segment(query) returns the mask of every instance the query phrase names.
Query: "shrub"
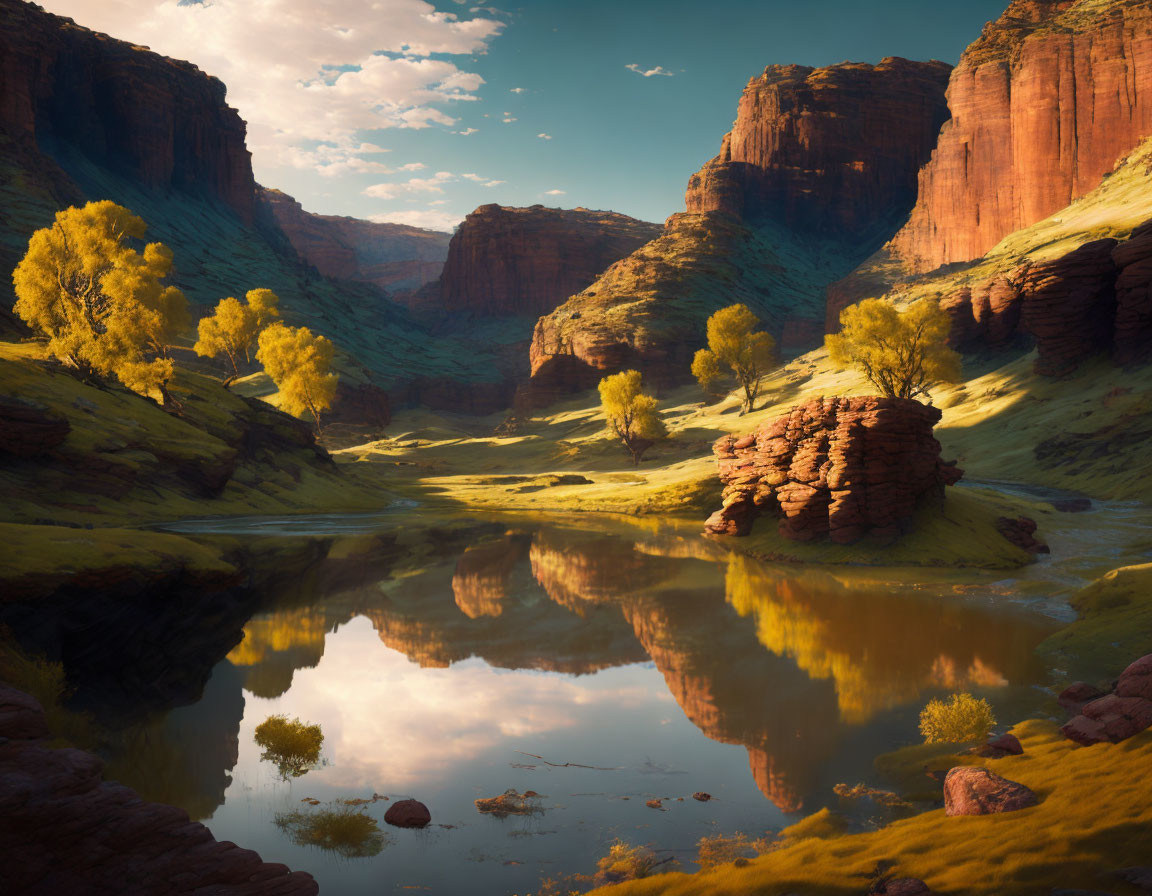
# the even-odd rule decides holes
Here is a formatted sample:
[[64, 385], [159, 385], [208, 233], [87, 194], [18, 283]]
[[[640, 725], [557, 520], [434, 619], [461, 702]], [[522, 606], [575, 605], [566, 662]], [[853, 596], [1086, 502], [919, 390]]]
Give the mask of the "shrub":
[[674, 864], [674, 858], [658, 859], [655, 852], [649, 847], [634, 845], [618, 839], [611, 845], [608, 855], [599, 859], [594, 882], [598, 886], [649, 877], [656, 868]]
[[376, 856], [388, 842], [376, 820], [365, 812], [345, 805], [306, 812], [297, 810], [276, 815], [274, 822], [296, 845], [311, 846], [335, 853], [346, 858], [356, 858]]
[[996, 723], [991, 707], [984, 698], [978, 699], [967, 693], [952, 695], [947, 702], [935, 699], [929, 702], [920, 715], [920, 732], [924, 737], [926, 743], [964, 743], [984, 740]]
[[324, 736], [320, 724], [306, 724], [297, 718], [289, 720], [285, 715], [272, 715], [257, 727], [254, 736], [255, 743], [265, 749], [261, 758], [276, 764], [283, 779], [299, 777], [316, 767], [319, 763]]

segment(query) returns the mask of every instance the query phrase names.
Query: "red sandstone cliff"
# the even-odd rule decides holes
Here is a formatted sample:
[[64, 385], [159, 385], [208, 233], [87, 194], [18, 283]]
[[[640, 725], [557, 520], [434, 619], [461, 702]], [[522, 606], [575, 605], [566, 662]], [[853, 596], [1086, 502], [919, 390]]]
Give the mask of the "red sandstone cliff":
[[1015, 0], [999, 20], [988, 25], [980, 39], [967, 49], [951, 78], [947, 93], [952, 120], [944, 126], [935, 153], [920, 175], [919, 198], [909, 222], [893, 241], [892, 249], [913, 272], [924, 272], [944, 264], [981, 257], [1008, 234], [1039, 221], [1095, 188], [1120, 159], [1152, 131], [1152, 5], [1145, 2], [1094, 0]]
[[237, 112], [225, 103], [225, 85], [188, 62], [173, 60], [82, 27], [21, 0], [0, 1], [0, 130], [25, 145], [75, 150], [98, 165], [126, 175], [150, 188], [180, 190], [224, 201], [246, 222], [253, 220], [254, 182], [245, 138], [245, 125]]
[[690, 179], [686, 197], [687, 212], [670, 217], [661, 236], [607, 269], [595, 282], [538, 321], [530, 351], [533, 379], [527, 402], [538, 405], [593, 384], [599, 377], [628, 365], [641, 368], [652, 381], [667, 382], [687, 380], [692, 354], [704, 344], [704, 322], [711, 312], [735, 302], [747, 303], [787, 348], [808, 348], [820, 339], [827, 285], [852, 270], [893, 234], [915, 202], [916, 173], [927, 160], [947, 111], [944, 92], [950, 69], [946, 64], [890, 58], [875, 66], [849, 63], [822, 69], [774, 65], [748, 83], [741, 98], [737, 118], [718, 155]]
[[372, 283], [390, 292], [415, 290], [437, 279], [443, 267], [451, 236], [447, 233], [391, 223], [379, 223], [343, 216], [320, 215], [308, 212], [292, 197], [278, 190], [259, 187], [258, 201], [267, 207], [299, 256], [326, 277]]
[[479, 207], [465, 219], [451, 240], [446, 261], [439, 282], [430, 286], [421, 300], [427, 307], [493, 316], [517, 315], [534, 316], [549, 313], [569, 296], [587, 287], [604, 269], [657, 236], [661, 227], [620, 214], [586, 209], [553, 209], [538, 205], [527, 208], [510, 208], [492, 204]]
[[941, 125], [949, 117], [943, 93], [951, 68], [943, 62], [917, 62], [888, 57], [877, 65], [849, 63], [818, 69], [795, 65], [770, 65], [761, 76], [751, 79], [743, 92], [732, 131], [724, 138], [720, 154], [690, 179], [686, 197], [687, 212], [724, 211], [752, 221], [762, 217], [825, 236], [868, 237], [893, 224], [911, 208], [916, 196], [916, 173], [932, 151]]

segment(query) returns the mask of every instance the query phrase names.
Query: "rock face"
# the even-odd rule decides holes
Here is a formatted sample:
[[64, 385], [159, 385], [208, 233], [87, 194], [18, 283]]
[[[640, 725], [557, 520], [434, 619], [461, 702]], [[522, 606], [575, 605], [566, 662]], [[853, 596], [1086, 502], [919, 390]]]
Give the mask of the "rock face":
[[300, 257], [326, 277], [372, 283], [390, 292], [417, 290], [440, 275], [448, 250], [450, 234], [403, 225], [373, 222], [349, 217], [322, 215], [307, 212], [294, 198], [278, 190], [259, 187], [258, 201], [267, 208]]
[[940, 126], [947, 116], [944, 88], [950, 69], [946, 64], [887, 59], [875, 66], [848, 63], [818, 70], [800, 66], [772, 66], [746, 85], [732, 131], [723, 140], [720, 154], [689, 180], [685, 213], [670, 216], [660, 237], [609, 268], [592, 284], [539, 321], [533, 336], [531, 355], [534, 401], [539, 404], [587, 387], [605, 374], [635, 365], [656, 383], [686, 381], [692, 354], [704, 344], [704, 322], [713, 311], [736, 302], [748, 304], [786, 349], [807, 348], [819, 342], [825, 317], [825, 287], [850, 272], [895, 232], [915, 201], [916, 173], [928, 158]]
[[1152, 348], [1152, 220], [1138, 227], [1127, 240], [1106, 239], [1089, 242], [1054, 260], [1021, 264], [1014, 269], [945, 297], [940, 304], [952, 317], [951, 343], [960, 349], [1005, 345], [1023, 333], [1035, 340], [1038, 356], [1034, 369], [1042, 375], [1057, 376], [1070, 373], [1091, 356], [1110, 352], [1117, 364], [1144, 360]]
[[1051, 215], [1097, 186], [1104, 175], [1152, 129], [1152, 42], [1152, 9], [1147, 4], [1108, 0], [1016, 0], [963, 55], [948, 85], [948, 102], [952, 117], [941, 132], [938, 146], [920, 175], [919, 198], [908, 223], [893, 241], [892, 248], [911, 270], [922, 273], [948, 263], [980, 258], [1006, 235]]
[[895, 537], [912, 514], [921, 498], [928, 495], [943, 496], [944, 487], [959, 480], [963, 471], [940, 460], [940, 446], [931, 433], [941, 411], [912, 400], [885, 398], [816, 399], [765, 425], [757, 433], [740, 438], [726, 436], [713, 445], [724, 485], [723, 506], [706, 521], [706, 532], [747, 536], [756, 517], [766, 510], [781, 515], [780, 534], [802, 542], [827, 536], [837, 543], [852, 543], [870, 533], [879, 537]]
[[187, 62], [173, 60], [86, 29], [20, 0], [0, 0], [0, 16], [6, 24], [0, 33], [0, 129], [21, 142], [77, 152], [98, 165], [123, 174], [154, 190], [172, 189], [216, 199], [230, 206], [246, 223], [252, 220], [255, 188], [242, 119], [225, 101], [225, 85]]
[[491, 204], [479, 207], [467, 217], [452, 237], [439, 281], [428, 288], [418, 302], [429, 309], [471, 313], [484, 316], [537, 316], [549, 313], [573, 294], [589, 286], [603, 270], [657, 236], [661, 227], [620, 214], [579, 208], [568, 210], [543, 207], [514, 208]]
[[67, 420], [52, 413], [48, 408], [15, 396], [0, 396], [0, 454], [25, 459], [35, 457], [50, 451], [64, 441], [71, 429]]
[[1005, 779], [985, 768], [979, 767], [961, 766], [948, 771], [944, 784], [945, 815], [951, 816], [996, 814], [1024, 809], [1035, 805], [1037, 801], [1036, 794], [1024, 785]]
[[[1118, 743], [1152, 727], [1152, 653], [1132, 663], [1120, 676], [1112, 693], [1093, 698], [1088, 685], [1083, 685], [1071, 693], [1062, 693], [1060, 699], [1061, 705], [1078, 710], [1079, 714], [1060, 729], [1071, 740], [1086, 746], [1105, 742]], [[1080, 697], [1088, 697], [1087, 702], [1077, 703]]]
[[952, 68], [943, 62], [922, 63], [889, 57], [877, 65], [850, 63], [819, 69], [795, 65], [772, 65], [745, 87], [732, 131], [724, 138], [720, 154], [690, 179], [685, 200], [688, 213], [722, 211], [751, 222], [764, 216], [805, 232], [867, 238], [907, 213], [916, 199], [916, 172], [930, 154], [948, 114], [943, 91]]
[[153, 894], [210, 893], [231, 896], [310, 896], [319, 892], [315, 880], [305, 872], [292, 872], [283, 864], [264, 863], [256, 853], [227, 842], [217, 842], [209, 830], [175, 807], [145, 802], [128, 787], [102, 780], [103, 762], [94, 755], [75, 749], [51, 749], [45, 744], [48, 733], [42, 709], [34, 699], [10, 687], [0, 686], [0, 852], [20, 859], [5, 864], [5, 890], [15, 893], [70, 893], [123, 892], [127, 881], [135, 891]]

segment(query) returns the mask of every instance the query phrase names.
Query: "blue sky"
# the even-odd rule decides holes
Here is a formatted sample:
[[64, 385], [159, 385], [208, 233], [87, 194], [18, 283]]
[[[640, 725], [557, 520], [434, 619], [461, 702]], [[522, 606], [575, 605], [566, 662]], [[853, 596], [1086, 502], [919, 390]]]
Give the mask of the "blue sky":
[[449, 0], [218, 0], [201, 3], [171, 0], [45, 0], [46, 7], [102, 31], [196, 63], [228, 84], [230, 100], [248, 120], [257, 179], [295, 195], [308, 210], [449, 228], [477, 205], [489, 202], [611, 209], [658, 222], [682, 208], [686, 178], [717, 152], [745, 83], [770, 63], [830, 64], [847, 60], [874, 62], [888, 55], [956, 62], [963, 50], [1005, 6], [1005, 0], [929, 5], [920, 0], [843, 0], [699, 2], [630, 2], [545, 0], [519, 5], [474, 6]]

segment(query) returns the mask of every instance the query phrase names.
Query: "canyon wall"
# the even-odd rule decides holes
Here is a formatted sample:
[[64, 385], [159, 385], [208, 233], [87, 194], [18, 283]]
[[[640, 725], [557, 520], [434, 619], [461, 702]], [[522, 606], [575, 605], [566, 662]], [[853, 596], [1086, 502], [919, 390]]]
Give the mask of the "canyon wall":
[[258, 202], [267, 208], [300, 257], [326, 277], [372, 283], [391, 293], [415, 290], [437, 279], [443, 267], [451, 237], [448, 233], [389, 223], [380, 223], [343, 216], [320, 215], [308, 212], [292, 197], [278, 190], [258, 187]]
[[245, 138], [245, 123], [227, 103], [225, 85], [188, 62], [173, 60], [82, 27], [21, 0], [0, 0], [0, 14], [5, 24], [0, 33], [0, 129], [15, 140], [34, 143], [53, 152], [74, 151], [100, 166], [117, 172], [153, 189], [173, 189], [222, 201], [246, 221], [252, 221], [255, 185]]
[[693, 352], [704, 345], [704, 322], [713, 311], [736, 302], [746, 303], [787, 350], [807, 349], [819, 341], [823, 325], [826, 286], [852, 270], [894, 234], [915, 202], [916, 173], [927, 160], [947, 111], [944, 93], [950, 69], [945, 63], [888, 58], [876, 66], [850, 63], [819, 69], [797, 66], [772, 66], [746, 86], [731, 133], [724, 137], [720, 154], [689, 179], [685, 213], [670, 217], [661, 236], [608, 268], [597, 280], [537, 323], [531, 348], [532, 383], [522, 400], [538, 406], [594, 384], [599, 377], [627, 366], [639, 367], [656, 385], [686, 381]]
[[920, 175], [918, 201], [907, 224], [891, 243], [891, 249], [913, 273], [981, 257], [1007, 235], [1049, 216], [1099, 185], [1105, 175], [1152, 130], [1152, 5], [1128, 0], [1015, 0], [964, 54], [948, 85], [948, 101], [952, 117], [941, 132], [938, 146]]
[[588, 286], [607, 267], [656, 237], [661, 227], [617, 213], [584, 209], [554, 209], [538, 205], [527, 208], [514, 208], [491, 204], [479, 207], [466, 218], [452, 238], [440, 279], [420, 298], [420, 304], [431, 309], [495, 316], [537, 316], [549, 313], [570, 296]]

